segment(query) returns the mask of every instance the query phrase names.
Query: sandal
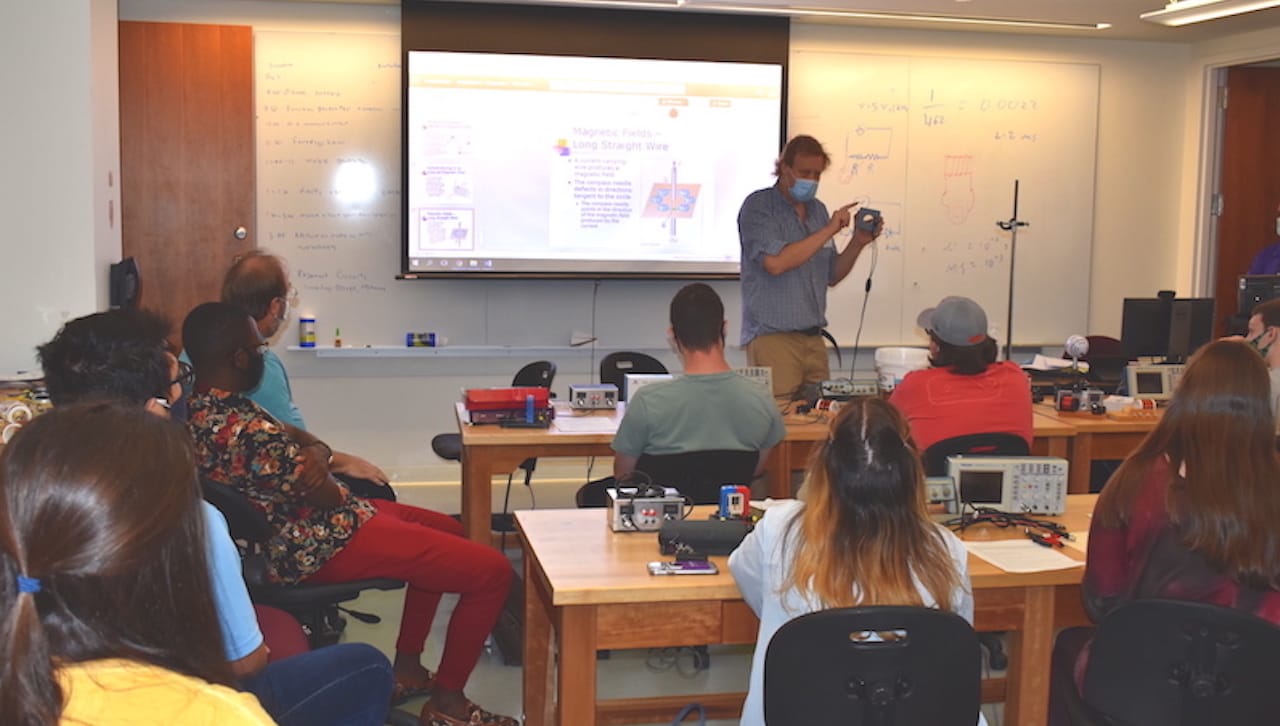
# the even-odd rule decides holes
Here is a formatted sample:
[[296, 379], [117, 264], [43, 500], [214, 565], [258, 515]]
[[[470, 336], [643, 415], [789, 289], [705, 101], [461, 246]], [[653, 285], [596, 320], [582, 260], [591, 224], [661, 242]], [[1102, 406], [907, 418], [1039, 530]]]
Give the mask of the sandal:
[[402, 705], [411, 699], [431, 695], [434, 685], [435, 675], [428, 670], [425, 684], [421, 686], [412, 686], [404, 684], [397, 680], [393, 682], [393, 690], [391, 696], [391, 704], [393, 707]]
[[514, 718], [489, 712], [472, 702], [467, 701], [467, 707], [469, 718], [465, 721], [434, 710], [429, 700], [424, 706], [419, 718], [420, 724], [424, 726], [520, 726], [520, 722]]

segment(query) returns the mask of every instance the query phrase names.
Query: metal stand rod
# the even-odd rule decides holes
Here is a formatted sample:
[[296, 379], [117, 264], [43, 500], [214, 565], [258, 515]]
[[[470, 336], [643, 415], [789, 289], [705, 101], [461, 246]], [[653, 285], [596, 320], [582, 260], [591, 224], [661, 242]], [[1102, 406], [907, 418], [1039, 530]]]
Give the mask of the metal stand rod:
[[1005, 354], [1005, 360], [1012, 360], [1012, 328], [1014, 293], [1014, 280], [1017, 232], [1018, 228], [1029, 226], [1028, 222], [1018, 220], [1019, 180], [1015, 180], [1013, 196], [1013, 210], [1011, 218], [1007, 221], [997, 221], [996, 223], [1000, 229], [1011, 233], [1009, 276], [1009, 291], [1007, 315]]

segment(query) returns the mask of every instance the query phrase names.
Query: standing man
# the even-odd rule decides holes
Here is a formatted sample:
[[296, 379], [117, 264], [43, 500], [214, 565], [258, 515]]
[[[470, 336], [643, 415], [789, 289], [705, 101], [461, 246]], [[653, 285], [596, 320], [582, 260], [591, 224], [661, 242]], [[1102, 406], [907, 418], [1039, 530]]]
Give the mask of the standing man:
[[881, 223], [872, 231], [857, 229], [844, 249], [838, 251], [832, 237], [850, 224], [852, 204], [839, 207], [832, 216], [815, 196], [821, 175], [830, 166], [830, 157], [817, 139], [803, 134], [788, 141], [775, 165], [776, 184], [748, 195], [737, 216], [740, 236], [743, 319], [741, 343], [746, 348], [749, 365], [771, 367], [775, 397], [790, 399], [802, 385], [830, 378], [829, 362], [821, 333], [826, 324], [826, 288], [842, 281], [851, 271], [861, 251], [880, 235]]
[[[288, 281], [283, 261], [274, 255], [254, 250], [237, 259], [225, 275], [221, 295], [222, 301], [240, 307], [249, 313], [264, 340], [271, 340], [288, 321], [291, 305], [296, 307], [296, 295]], [[306, 431], [306, 424], [291, 395], [291, 388], [283, 362], [268, 347], [263, 354], [264, 370], [261, 383], [246, 396], [283, 424], [295, 430]], [[334, 451], [330, 468], [355, 494], [367, 498], [395, 500], [386, 472], [370, 462], [347, 452]]]

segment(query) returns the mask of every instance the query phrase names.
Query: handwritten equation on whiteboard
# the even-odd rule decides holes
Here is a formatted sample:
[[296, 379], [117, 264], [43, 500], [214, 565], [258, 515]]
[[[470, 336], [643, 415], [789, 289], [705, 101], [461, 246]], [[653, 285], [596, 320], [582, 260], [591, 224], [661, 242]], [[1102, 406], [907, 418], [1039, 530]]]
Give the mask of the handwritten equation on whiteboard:
[[[1043, 300], [1078, 300], [1087, 296], [1092, 237], [1099, 70], [1097, 65], [884, 55], [797, 50], [791, 55], [788, 134], [808, 133], [818, 138], [833, 158], [818, 195], [829, 209], [853, 202], [883, 211], [886, 228], [873, 254], [862, 254], [850, 278], [873, 277], [870, 294], [859, 284], [842, 284], [829, 291], [828, 320], [838, 335], [852, 339], [862, 324], [862, 340], [924, 343], [915, 325], [916, 313], [947, 295], [966, 295], [982, 304], [991, 320], [1003, 320], [1007, 310], [1011, 264], [1014, 268], [1014, 341], [1059, 340], [1087, 323], [1087, 305], [1048, 305]], [[1012, 236], [995, 225], [1012, 217], [1014, 180], [1020, 180], [1018, 218], [1031, 224], [1021, 228], [1015, 249]], [[860, 315], [864, 293], [868, 299], [865, 319]]]

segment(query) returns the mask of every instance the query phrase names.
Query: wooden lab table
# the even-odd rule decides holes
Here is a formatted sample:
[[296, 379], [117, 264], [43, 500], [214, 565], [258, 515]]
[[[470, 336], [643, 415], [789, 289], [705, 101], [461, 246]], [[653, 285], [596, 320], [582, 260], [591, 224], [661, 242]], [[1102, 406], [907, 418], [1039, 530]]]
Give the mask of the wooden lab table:
[[1044, 419], [1073, 427], [1076, 433], [1068, 439], [1068, 492], [1072, 494], [1088, 493], [1090, 489], [1091, 465], [1093, 461], [1122, 459], [1128, 456], [1157, 424], [1163, 409], [1155, 410], [1154, 416], [1139, 418], [1112, 418], [1108, 416], [1076, 412], [1059, 412], [1051, 404], [1037, 403], [1033, 408], [1037, 422]]
[[[493, 477], [514, 471], [528, 457], [612, 457], [610, 445], [624, 410], [592, 412], [591, 417], [604, 420], [598, 432], [562, 431], [554, 424], [548, 429], [509, 429], [494, 425], [471, 425], [462, 403], [456, 403], [455, 414], [462, 442], [461, 518], [467, 536], [475, 541], [489, 542]], [[766, 466], [767, 494], [775, 499], [792, 497], [791, 472], [804, 469], [813, 444], [826, 438], [830, 417], [824, 414], [820, 416], [785, 416], [786, 436], [774, 450]], [[1077, 434], [1076, 428], [1051, 417], [1037, 416], [1033, 420], [1035, 433], [1033, 454], [1068, 458], [1071, 438]]]
[[[523, 658], [523, 700], [527, 726], [585, 726], [668, 721], [691, 697], [687, 695], [597, 701], [597, 650], [716, 644], [754, 644], [759, 622], [743, 600], [727, 567], [727, 557], [711, 558], [721, 567], [719, 575], [695, 577], [654, 577], [647, 574], [646, 562], [660, 559], [655, 533], [615, 533], [609, 529], [605, 509], [517, 511], [515, 517], [524, 553], [525, 631]], [[1010, 664], [1006, 678], [983, 681], [983, 702], [1005, 702], [1005, 722], [1022, 726], [1041, 726], [1047, 719], [1051, 653], [1056, 628], [1088, 623], [1080, 603], [1079, 585], [1083, 567], [1028, 574], [1010, 574], [971, 555], [969, 569], [975, 597], [975, 627], [981, 631], [1008, 631]], [[739, 716], [745, 692], [698, 695], [710, 718], [729, 719]], [[1070, 531], [1087, 530], [1095, 495], [1069, 496], [1067, 513], [1060, 518]], [[1023, 536], [1021, 531], [982, 526], [968, 531], [965, 539], [995, 539]], [[1067, 547], [1066, 555], [1083, 562], [1083, 553]]]

